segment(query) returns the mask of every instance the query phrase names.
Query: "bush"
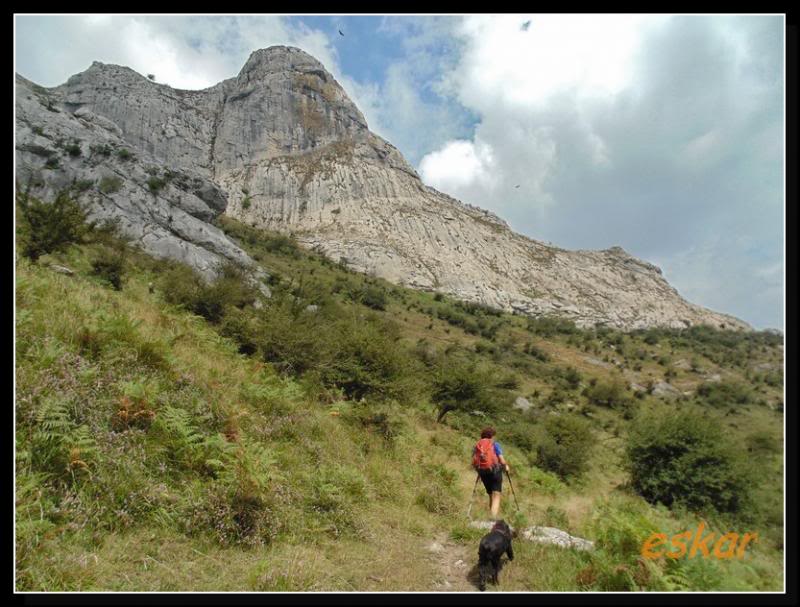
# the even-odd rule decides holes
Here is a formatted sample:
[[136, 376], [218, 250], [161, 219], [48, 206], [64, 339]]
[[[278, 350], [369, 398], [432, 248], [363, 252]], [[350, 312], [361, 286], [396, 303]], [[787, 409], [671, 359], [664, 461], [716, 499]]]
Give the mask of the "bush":
[[75, 191], [79, 192], [83, 192], [89, 189], [94, 185], [94, 181], [90, 179], [82, 180], [75, 180], [72, 186]]
[[122, 184], [122, 180], [117, 176], [106, 176], [101, 179], [98, 187], [101, 193], [106, 194], [114, 193], [120, 190]]
[[232, 338], [238, 345], [239, 353], [247, 355], [251, 355], [257, 352], [258, 346], [259, 327], [252, 315], [234, 307], [228, 310], [223, 319], [220, 325], [220, 334], [226, 337]]
[[167, 182], [165, 179], [156, 176], [152, 176], [148, 178], [147, 183], [150, 192], [154, 194], [161, 190], [165, 186]]
[[523, 352], [528, 355], [541, 362], [548, 362], [550, 358], [545, 351], [544, 351], [536, 345], [529, 342], [523, 348]]
[[440, 361], [433, 381], [432, 402], [438, 405], [439, 409], [437, 421], [441, 421], [448, 412], [457, 410], [462, 411], [469, 411], [476, 410], [489, 413], [495, 410], [501, 402], [511, 400], [510, 394], [505, 390], [496, 386], [496, 374], [493, 369], [486, 367], [480, 367], [474, 363], [460, 360], [452, 356], [446, 356]]
[[241, 308], [255, 301], [255, 289], [245, 282], [242, 271], [231, 262], [226, 262], [220, 268], [218, 278], [211, 284], [206, 283], [202, 277], [187, 266], [175, 265], [165, 273], [162, 279], [162, 290], [168, 303], [180, 305], [211, 322], [216, 323], [222, 319], [228, 307]]
[[133, 155], [130, 151], [125, 148], [120, 148], [117, 152], [117, 156], [122, 160], [128, 160], [133, 158]]
[[385, 310], [387, 299], [386, 292], [380, 287], [369, 285], [365, 285], [361, 292], [359, 299], [362, 304], [370, 308], [378, 310]]
[[587, 421], [573, 415], [562, 414], [555, 416], [548, 416], [544, 423], [544, 431], [540, 434], [537, 444], [537, 463], [543, 469], [556, 474], [563, 479], [578, 476], [584, 472], [587, 466], [590, 453], [596, 441]]
[[630, 418], [636, 404], [633, 398], [627, 394], [625, 385], [618, 379], [613, 379], [609, 381], [598, 381], [590, 384], [584, 392], [590, 403], [599, 406], [607, 407], [621, 412], [626, 418]]
[[733, 381], [723, 381], [719, 382], [707, 382], [700, 385], [697, 389], [697, 396], [703, 400], [708, 405], [721, 408], [733, 405], [746, 405], [753, 402], [753, 398], [752, 391], [745, 385], [739, 382]]
[[299, 246], [296, 240], [288, 235], [279, 234], [260, 236], [260, 241], [263, 248], [268, 252], [286, 256], [293, 258], [299, 258], [301, 254]]
[[406, 348], [396, 347], [400, 334], [397, 326], [392, 323], [341, 320], [334, 325], [333, 340], [335, 345], [334, 355], [327, 369], [323, 369], [321, 375], [326, 384], [340, 388], [347, 397], [356, 400], [369, 396], [385, 399], [391, 398], [413, 400], [417, 385], [415, 380], [418, 365]]
[[92, 274], [101, 278], [109, 282], [115, 290], [121, 290], [125, 271], [125, 256], [124, 249], [110, 249], [104, 246], [92, 262]]
[[703, 511], [711, 508], [721, 512], [739, 512], [748, 501], [750, 474], [744, 460], [716, 423], [697, 412], [670, 411], [666, 413], [655, 413], [638, 418], [631, 428], [626, 446], [627, 464], [633, 488], [649, 502], [660, 502], [669, 507], [680, 505], [695, 511]]
[[106, 157], [110, 156], [112, 151], [111, 147], [107, 144], [96, 144], [90, 146], [90, 151], [94, 154], [98, 154]]
[[541, 316], [543, 317], [530, 317], [527, 321], [527, 330], [532, 333], [545, 337], [551, 337], [557, 334], [563, 334], [567, 335], [576, 333], [578, 330], [573, 321], [566, 319], [555, 317]]
[[35, 262], [41, 255], [64, 250], [71, 244], [82, 242], [89, 228], [86, 222], [86, 213], [81, 205], [70, 197], [67, 191], [58, 193], [55, 201], [48, 204], [26, 194], [18, 194], [17, 200], [21, 213], [22, 224], [20, 230], [22, 254]]

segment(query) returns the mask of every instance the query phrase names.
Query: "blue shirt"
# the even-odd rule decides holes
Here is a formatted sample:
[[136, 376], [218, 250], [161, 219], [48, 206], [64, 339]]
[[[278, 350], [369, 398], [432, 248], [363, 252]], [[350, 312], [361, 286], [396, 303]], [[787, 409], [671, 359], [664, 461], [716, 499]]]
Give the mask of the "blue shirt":
[[498, 442], [494, 441], [496, 442], [493, 443], [495, 452], [498, 457], [502, 455], [502, 450]]

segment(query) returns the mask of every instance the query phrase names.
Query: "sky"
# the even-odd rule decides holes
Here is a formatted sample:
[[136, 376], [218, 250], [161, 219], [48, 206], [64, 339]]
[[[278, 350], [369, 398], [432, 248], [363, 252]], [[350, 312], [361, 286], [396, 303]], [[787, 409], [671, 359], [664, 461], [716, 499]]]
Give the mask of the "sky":
[[604, 249], [615, 245], [661, 268], [665, 277], [688, 301], [741, 318], [757, 328], [784, 328], [785, 88], [784, 20], [783, 15], [470, 14], [441, 16], [375, 15], [354, 16], [312, 15], [205, 16], [79, 15], [15, 16], [15, 71], [43, 86], [57, 86], [95, 61], [125, 65], [177, 88], [200, 89], [236, 75], [252, 51], [278, 44], [297, 46], [320, 60], [360, 108], [372, 130], [395, 145], [418, 171], [424, 182], [463, 201], [496, 212], [518, 233], [568, 249]]

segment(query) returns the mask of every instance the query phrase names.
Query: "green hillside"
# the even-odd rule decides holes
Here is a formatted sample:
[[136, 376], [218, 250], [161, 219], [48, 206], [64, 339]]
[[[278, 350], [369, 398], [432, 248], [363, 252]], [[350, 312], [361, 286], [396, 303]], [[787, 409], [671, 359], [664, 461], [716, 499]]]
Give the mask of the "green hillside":
[[[18, 210], [18, 255], [16, 270], [16, 582], [17, 590], [471, 591], [481, 530], [469, 528], [466, 514], [475, 478], [469, 455], [482, 427], [492, 424], [508, 458], [520, 513], [505, 483], [502, 514], [518, 527], [548, 525], [596, 542], [596, 550], [586, 553], [515, 539], [515, 561], [505, 564], [495, 591], [633, 590], [780, 590], [783, 585], [783, 338], [767, 333], [733, 333], [702, 327], [624, 333], [609, 329], [579, 330], [566, 320], [527, 318], [400, 287], [356, 273], [301, 248], [288, 236], [261, 232], [222, 217], [219, 224], [270, 273], [272, 297], [262, 303], [234, 266], [214, 286], [207, 286], [186, 267], [153, 260], [97, 229], [57, 252], [42, 254], [35, 263], [23, 254], [34, 232]], [[742, 559], [640, 557], [642, 543], [653, 533], [673, 534], [696, 529], [701, 520], [716, 533], [759, 533]], [[472, 518], [489, 518], [481, 486], [472, 507]], [[512, 406], [520, 395], [533, 406], [523, 411]], [[73, 276], [53, 271], [52, 262], [73, 269]]]

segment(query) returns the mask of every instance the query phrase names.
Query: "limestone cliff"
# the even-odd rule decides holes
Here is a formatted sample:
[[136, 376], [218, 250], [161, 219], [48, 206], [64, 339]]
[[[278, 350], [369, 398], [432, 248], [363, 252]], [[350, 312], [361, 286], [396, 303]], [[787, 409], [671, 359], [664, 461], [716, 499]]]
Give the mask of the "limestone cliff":
[[[246, 258], [239, 248], [210, 226], [206, 236], [199, 224], [220, 211], [253, 226], [294, 233], [300, 242], [357, 269], [409, 286], [440, 291], [467, 300], [528, 314], [559, 314], [583, 326], [601, 323], [626, 329], [660, 325], [678, 327], [702, 323], [749, 329], [745, 322], [686, 302], [666, 281], [657, 267], [634, 258], [617, 246], [603, 251], [568, 251], [514, 233], [505, 222], [490, 212], [468, 205], [426, 186], [396, 148], [370, 131], [363, 116], [331, 74], [315, 59], [297, 48], [279, 46], [255, 51], [237, 76], [202, 91], [183, 91], [153, 82], [127, 68], [96, 63], [57, 88], [44, 89], [17, 77], [17, 165], [52, 190], [72, 178], [99, 177], [109, 170], [121, 176], [125, 185], [119, 193], [98, 198], [97, 206], [125, 208], [142, 219], [142, 245], [163, 254], [178, 256], [196, 266], [210, 263], [201, 249], [216, 257]], [[60, 170], [45, 168], [48, 156], [35, 151], [36, 146], [53, 149], [54, 136], [78, 139], [87, 153], [67, 159]], [[89, 148], [104, 140], [116, 150], [125, 146], [136, 154], [137, 161], [120, 161], [116, 155], [96, 157]], [[154, 194], [143, 189], [148, 171], [174, 173], [164, 191]], [[180, 240], [193, 249], [179, 254]], [[158, 234], [159, 248], [152, 241], [151, 230]], [[180, 213], [179, 229], [174, 229], [175, 213]], [[165, 223], [166, 214], [174, 211], [171, 223]]]

